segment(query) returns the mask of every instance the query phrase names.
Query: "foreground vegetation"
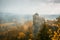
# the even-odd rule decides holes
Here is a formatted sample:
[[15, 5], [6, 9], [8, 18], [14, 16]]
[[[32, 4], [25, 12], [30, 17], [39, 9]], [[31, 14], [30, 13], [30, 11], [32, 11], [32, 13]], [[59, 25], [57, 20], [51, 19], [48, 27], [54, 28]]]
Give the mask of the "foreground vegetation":
[[21, 26], [22, 25], [13, 26], [12, 25], [13, 29], [9, 29], [8, 31], [8, 27], [12, 27], [11, 26], [1, 25], [0, 26], [1, 26], [0, 29], [0, 40], [60, 40], [60, 18], [56, 18], [59, 19], [52, 24], [46, 23], [44, 24], [44, 28], [38, 32], [37, 36], [35, 37], [34, 38], [33, 29], [33, 25], [31, 21], [26, 22], [25, 24]]

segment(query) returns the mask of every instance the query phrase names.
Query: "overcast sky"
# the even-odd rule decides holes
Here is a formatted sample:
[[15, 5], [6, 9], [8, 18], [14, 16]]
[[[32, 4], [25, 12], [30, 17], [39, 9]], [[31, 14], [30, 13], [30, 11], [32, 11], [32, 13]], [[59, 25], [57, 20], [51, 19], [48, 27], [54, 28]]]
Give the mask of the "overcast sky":
[[23, 15], [28, 14], [33, 14], [37, 12], [38, 13], [41, 15], [44, 15], [48, 14], [46, 15], [56, 14], [60, 14], [60, 0], [0, 0], [0, 12], [9, 13], [21, 14], [25, 14]]

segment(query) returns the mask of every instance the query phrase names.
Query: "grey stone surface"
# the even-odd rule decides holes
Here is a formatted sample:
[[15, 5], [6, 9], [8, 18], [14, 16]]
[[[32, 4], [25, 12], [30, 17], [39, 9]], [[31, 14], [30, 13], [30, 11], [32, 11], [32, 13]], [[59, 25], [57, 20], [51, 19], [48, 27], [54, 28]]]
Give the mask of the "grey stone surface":
[[38, 13], [35, 13], [33, 16], [33, 25], [34, 29], [33, 32], [35, 37], [36, 35], [39, 31], [40, 29], [41, 31], [44, 25], [45, 20], [42, 16], [41, 18]]

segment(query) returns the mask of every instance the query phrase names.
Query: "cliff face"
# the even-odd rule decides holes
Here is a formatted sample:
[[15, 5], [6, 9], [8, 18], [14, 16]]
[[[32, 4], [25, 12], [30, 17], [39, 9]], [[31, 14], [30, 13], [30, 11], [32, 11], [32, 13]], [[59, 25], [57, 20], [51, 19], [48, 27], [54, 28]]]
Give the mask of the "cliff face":
[[44, 22], [44, 18], [40, 17], [37, 13], [34, 15], [33, 16], [33, 22], [34, 32], [35, 36], [37, 34], [39, 30], [42, 30]]

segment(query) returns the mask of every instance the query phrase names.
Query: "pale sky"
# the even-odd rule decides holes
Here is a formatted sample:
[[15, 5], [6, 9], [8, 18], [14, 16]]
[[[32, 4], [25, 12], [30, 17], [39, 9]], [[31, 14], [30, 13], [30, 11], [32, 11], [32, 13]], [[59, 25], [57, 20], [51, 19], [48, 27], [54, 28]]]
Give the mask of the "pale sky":
[[49, 15], [56, 14], [60, 14], [60, 0], [0, 0], [0, 12], [9, 13], [21, 14], [25, 14], [23, 15], [28, 14], [33, 14], [37, 12], [38, 13], [41, 15], [47, 15], [45, 14]]

